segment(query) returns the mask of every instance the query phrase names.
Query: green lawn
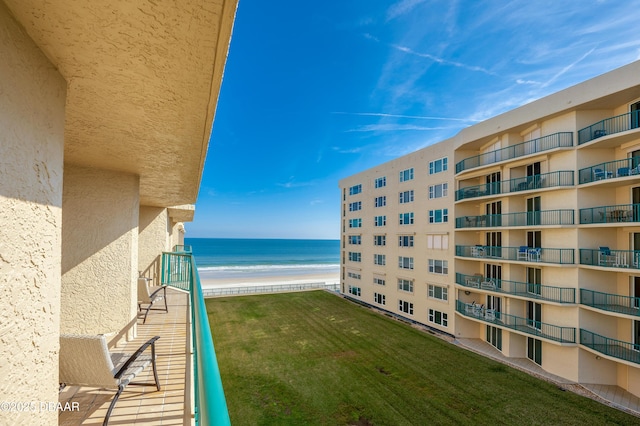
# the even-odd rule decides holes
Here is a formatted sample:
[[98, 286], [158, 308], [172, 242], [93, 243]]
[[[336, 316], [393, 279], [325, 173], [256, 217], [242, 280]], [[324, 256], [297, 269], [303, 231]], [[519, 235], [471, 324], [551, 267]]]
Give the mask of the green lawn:
[[504, 365], [459, 348], [445, 341], [323, 291], [209, 299], [206, 302], [232, 425], [395, 425], [465, 424], [566, 425], [640, 424], [640, 419], [579, 396]]

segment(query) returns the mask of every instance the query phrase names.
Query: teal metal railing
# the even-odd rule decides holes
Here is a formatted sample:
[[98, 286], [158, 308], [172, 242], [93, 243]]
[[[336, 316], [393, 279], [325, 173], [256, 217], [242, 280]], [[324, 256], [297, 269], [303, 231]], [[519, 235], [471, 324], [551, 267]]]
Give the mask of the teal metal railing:
[[635, 269], [640, 269], [640, 251], [634, 250], [612, 250], [604, 246], [597, 249], [579, 249], [580, 264], [585, 265], [616, 268]]
[[162, 283], [190, 292], [193, 346], [195, 421], [197, 425], [230, 425], [229, 415], [214, 347], [199, 276], [193, 254], [184, 252], [164, 252], [162, 256]]
[[580, 209], [579, 214], [581, 224], [608, 223], [640, 222], [640, 204], [625, 204], [623, 205], [600, 206], [596, 207]]
[[606, 337], [589, 331], [584, 329], [580, 329], [580, 344], [590, 348], [605, 355], [631, 362], [640, 364], [640, 344], [636, 344], [619, 340]]
[[190, 253], [192, 252], [192, 248], [191, 245], [175, 245], [173, 248], [173, 252], [186, 252]]
[[580, 289], [580, 303], [584, 305], [594, 307], [602, 310], [636, 316], [640, 316], [640, 298], [606, 293], [585, 289]]
[[573, 147], [573, 133], [569, 132], [560, 132], [532, 140], [517, 144], [464, 159], [456, 164], [456, 173], [469, 169], [499, 162], [562, 147]]
[[619, 178], [637, 175], [636, 177], [640, 178], [640, 157], [631, 157], [623, 159], [601, 163], [588, 167], [579, 170], [579, 183], [582, 184], [609, 179]]
[[604, 136], [622, 132], [640, 127], [640, 110], [639, 110], [604, 119], [578, 131], [578, 143], [579, 145]]
[[465, 187], [458, 189], [455, 193], [455, 197], [456, 201], [484, 196], [513, 193], [524, 191], [558, 187], [570, 187], [574, 185], [574, 171], [556, 171], [530, 176], [522, 177], [484, 184]]
[[562, 225], [574, 225], [574, 210], [568, 209], [523, 212], [489, 215], [465, 216], [456, 218], [456, 228], [474, 228], [479, 227], [483, 228], [500, 227], [531, 226]]
[[467, 317], [475, 318], [487, 323], [532, 335], [563, 343], [576, 343], [576, 329], [573, 327], [563, 327], [499, 312], [486, 308], [482, 305], [471, 304], [456, 300], [456, 311]]
[[493, 260], [505, 260], [541, 263], [564, 264], [574, 264], [574, 249], [564, 248], [538, 248], [523, 246], [516, 247], [494, 246], [483, 246], [479, 245], [471, 246], [456, 245], [456, 256], [482, 259]]
[[526, 297], [527, 298], [562, 303], [575, 303], [575, 296], [576, 292], [574, 288], [565, 288], [507, 280], [483, 277], [482, 275], [467, 275], [460, 273], [456, 273], [456, 283], [471, 289], [476, 289], [487, 290], [507, 294]]

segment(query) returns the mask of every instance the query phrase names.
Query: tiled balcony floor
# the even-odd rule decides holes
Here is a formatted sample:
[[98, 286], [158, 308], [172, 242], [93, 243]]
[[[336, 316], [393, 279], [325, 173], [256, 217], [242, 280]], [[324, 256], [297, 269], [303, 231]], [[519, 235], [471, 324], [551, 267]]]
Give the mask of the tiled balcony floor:
[[[191, 413], [189, 397], [190, 355], [188, 348], [189, 325], [188, 294], [168, 288], [167, 295], [169, 312], [151, 311], [144, 326], [141, 317], [138, 321], [138, 338], [110, 351], [132, 354], [139, 346], [152, 337], [157, 335], [161, 337], [156, 343], [157, 365], [161, 390], [157, 391], [153, 383], [152, 368], [148, 368], [136, 378], [136, 382], [151, 383], [151, 386], [127, 386], [117, 402], [110, 418], [109, 425], [129, 425], [133, 424], [156, 425], [176, 425], [191, 424]], [[78, 402], [80, 410], [75, 412], [71, 411], [62, 411], [59, 417], [59, 425], [101, 425], [109, 405], [116, 391], [82, 387], [67, 387], [60, 395], [59, 402]]]

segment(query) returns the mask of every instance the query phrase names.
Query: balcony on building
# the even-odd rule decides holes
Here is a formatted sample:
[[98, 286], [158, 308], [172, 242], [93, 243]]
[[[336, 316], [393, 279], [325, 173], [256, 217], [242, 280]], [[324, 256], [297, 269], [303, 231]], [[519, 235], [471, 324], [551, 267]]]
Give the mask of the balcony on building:
[[563, 265], [574, 264], [574, 249], [570, 248], [554, 248], [536, 247], [520, 246], [516, 247], [496, 246], [470, 245], [456, 245], [456, 256], [466, 258], [477, 260], [496, 261], [508, 261], [532, 263], [541, 263]]
[[474, 303], [466, 303], [456, 299], [456, 312], [468, 318], [497, 327], [514, 331], [526, 335], [530, 335], [553, 342], [560, 343], [576, 343], [576, 329], [573, 327], [567, 327], [559, 326], [496, 311]]
[[580, 303], [583, 305], [607, 312], [616, 313], [634, 317], [640, 317], [640, 297], [634, 297], [616, 294], [605, 293], [587, 289], [580, 289]]
[[574, 304], [576, 299], [575, 296], [576, 288], [558, 287], [540, 284], [521, 282], [509, 280], [486, 277], [481, 274], [468, 275], [460, 273], [456, 273], [455, 282], [469, 291], [495, 292], [527, 299], [533, 299], [564, 304]]
[[611, 249], [607, 246], [601, 246], [597, 249], [579, 249], [579, 259], [580, 265], [592, 266], [599, 268], [633, 269], [640, 269], [640, 250], [617, 250]]
[[466, 171], [500, 163], [519, 158], [524, 158], [528, 156], [557, 149], [573, 147], [573, 134], [570, 132], [560, 132], [509, 146], [495, 150], [489, 151], [478, 155], [463, 159], [456, 164], [456, 174]]
[[595, 352], [607, 358], [615, 361], [620, 360], [626, 361], [635, 367], [638, 366], [632, 364], [640, 364], [640, 344], [636, 343], [628, 342], [611, 338], [580, 328], [580, 345], [590, 349]]
[[640, 204], [620, 204], [618, 205], [600, 206], [580, 209], [579, 216], [580, 224], [609, 224], [620, 225], [630, 223], [635, 223], [640, 222]]
[[601, 147], [614, 146], [619, 145], [637, 137], [637, 133], [640, 128], [640, 110], [636, 110], [631, 112], [603, 119], [584, 128], [578, 131], [578, 146], [589, 143], [595, 146]]
[[574, 172], [569, 169], [564, 171], [556, 171], [514, 178], [500, 181], [496, 181], [478, 185], [473, 185], [461, 187], [455, 192], [455, 200], [458, 201], [483, 197], [495, 197], [510, 194], [533, 191], [537, 191], [555, 188], [570, 187], [574, 187]]
[[633, 156], [631, 157], [596, 164], [580, 169], [578, 173], [578, 180], [580, 185], [589, 184], [593, 184], [611, 186], [617, 186], [622, 181], [630, 183], [640, 182], [640, 156]]
[[481, 228], [503, 228], [555, 226], [570, 226], [574, 225], [574, 210], [570, 209], [555, 209], [557, 210], [535, 211], [521, 212], [498, 214], [468, 216], [464, 216], [456, 218], [456, 229]]

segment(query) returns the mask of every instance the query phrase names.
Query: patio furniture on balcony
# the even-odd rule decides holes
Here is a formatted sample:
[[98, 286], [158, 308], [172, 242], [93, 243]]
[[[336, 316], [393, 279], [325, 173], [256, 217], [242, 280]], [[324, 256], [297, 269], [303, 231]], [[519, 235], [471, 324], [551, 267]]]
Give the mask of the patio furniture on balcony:
[[529, 260], [529, 256], [528, 253], [529, 247], [527, 246], [520, 246], [517, 253], [517, 260], [523, 260], [527, 261]]
[[620, 167], [617, 172], [617, 176], [620, 177], [628, 176], [630, 175], [630, 171], [629, 167]]
[[[158, 310], [168, 312], [166, 293], [167, 286], [165, 285], [160, 286], [156, 289], [151, 290], [147, 283], [147, 279], [142, 277], [138, 279], [138, 308], [141, 312], [145, 309], [143, 324], [146, 322], [147, 316], [150, 310]], [[164, 301], [164, 308], [153, 308], [153, 305], [159, 301]]]
[[484, 247], [480, 245], [476, 245], [476, 246], [471, 247], [471, 255], [474, 257], [484, 257], [485, 255], [485, 249]]
[[528, 251], [528, 260], [530, 261], [539, 262], [541, 258], [541, 248], [529, 248]]
[[496, 288], [496, 283], [494, 279], [492, 278], [488, 279], [488, 280], [481, 282], [481, 287], [482, 289], [491, 290], [495, 290]]
[[[156, 390], [161, 390], [157, 372], [155, 343], [160, 337], [156, 336], [147, 341], [131, 357], [125, 354], [109, 352], [105, 335], [84, 335], [62, 334], [60, 338], [59, 367], [59, 380], [62, 386], [85, 386], [118, 390], [109, 406], [102, 425], [107, 426], [112, 411], [120, 395], [127, 385], [145, 385], [138, 383], [133, 383], [134, 378], [151, 364], [153, 370]], [[144, 353], [151, 346], [151, 354]]]
[[594, 133], [594, 139], [597, 138], [602, 137], [607, 135], [607, 134], [606, 130], [595, 130]]
[[598, 180], [607, 179], [613, 177], [613, 173], [612, 172], [604, 171], [605, 170], [599, 168], [595, 168], [593, 171], [594, 176], [593, 179], [594, 181]]
[[483, 278], [481, 274], [476, 274], [473, 276], [467, 276], [465, 280], [466, 286], [470, 287], [479, 288], [481, 283], [482, 278]]
[[496, 318], [495, 311], [494, 309], [486, 309], [485, 314], [485, 320], [490, 321], [495, 321]]
[[611, 252], [610, 248], [605, 246], [601, 246], [600, 248], [599, 246], [598, 259], [598, 265], [601, 266], [612, 266], [616, 260], [616, 256], [611, 254]]

